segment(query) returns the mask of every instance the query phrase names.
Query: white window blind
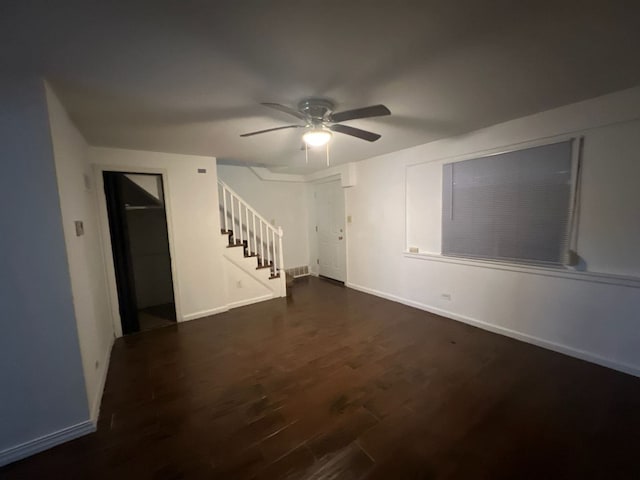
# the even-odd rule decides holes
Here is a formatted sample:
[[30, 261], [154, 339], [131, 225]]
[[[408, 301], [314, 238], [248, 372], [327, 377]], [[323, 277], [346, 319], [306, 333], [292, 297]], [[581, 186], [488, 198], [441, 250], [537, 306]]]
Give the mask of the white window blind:
[[568, 259], [571, 202], [572, 194], [572, 140], [443, 165], [442, 255], [470, 257], [532, 263], [566, 264]]

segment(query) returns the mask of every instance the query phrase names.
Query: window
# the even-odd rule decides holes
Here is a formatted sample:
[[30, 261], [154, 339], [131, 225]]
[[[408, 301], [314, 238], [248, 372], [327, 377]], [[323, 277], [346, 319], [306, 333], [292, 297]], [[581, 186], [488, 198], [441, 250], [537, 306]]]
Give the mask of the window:
[[442, 254], [446, 255], [532, 263], [566, 264], [568, 259], [569, 241], [573, 191], [572, 156], [573, 140], [458, 162], [445, 164], [443, 170]]

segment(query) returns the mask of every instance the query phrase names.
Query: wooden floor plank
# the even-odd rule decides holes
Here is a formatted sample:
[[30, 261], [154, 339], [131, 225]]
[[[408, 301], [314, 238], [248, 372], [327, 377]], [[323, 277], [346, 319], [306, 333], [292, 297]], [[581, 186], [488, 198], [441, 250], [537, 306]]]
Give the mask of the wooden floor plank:
[[289, 298], [259, 303], [210, 317], [121, 338], [114, 344], [97, 432], [0, 469], [1, 479], [59, 478], [71, 479], [288, 478], [385, 479], [640, 478], [637, 456], [640, 434], [640, 383], [638, 379], [315, 278], [296, 280]]

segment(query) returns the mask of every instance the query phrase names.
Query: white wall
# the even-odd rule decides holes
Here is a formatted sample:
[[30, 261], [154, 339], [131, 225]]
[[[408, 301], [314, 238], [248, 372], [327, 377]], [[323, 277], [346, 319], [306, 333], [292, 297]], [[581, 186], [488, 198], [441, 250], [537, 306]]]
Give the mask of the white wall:
[[0, 78], [0, 157], [3, 161], [0, 181], [0, 303], [2, 310], [2, 327], [0, 337], [0, 465], [16, 459], [91, 430], [72, 294], [48, 120], [44, 87], [40, 78], [20, 77], [3, 74]]
[[218, 174], [221, 179], [234, 190], [261, 215], [269, 221], [275, 220], [275, 225], [282, 227], [284, 232], [283, 241], [284, 260], [285, 268], [289, 268], [308, 265], [309, 257], [308, 216], [308, 185], [301, 182], [271, 181], [260, 180], [248, 167], [218, 165]]
[[[640, 175], [640, 163], [637, 156], [640, 151], [640, 120], [630, 120], [621, 123], [575, 132], [571, 136], [583, 137], [582, 172], [577, 250], [584, 264], [579, 267], [588, 271], [615, 275], [640, 277], [640, 256], [634, 254], [640, 237], [640, 224], [637, 207], [640, 202], [638, 179]], [[412, 164], [406, 167], [407, 203], [407, 247], [418, 247], [423, 252], [440, 254], [441, 248], [442, 176], [443, 164], [456, 159], [448, 158]], [[526, 148], [530, 144], [524, 143], [514, 148]], [[550, 138], [544, 137], [543, 142], [549, 142]]]
[[233, 308], [273, 298], [276, 296], [282, 296], [278, 289], [282, 285], [279, 280], [272, 280], [268, 279], [270, 273], [267, 269], [255, 270], [257, 263], [255, 257], [251, 257], [245, 258], [241, 248], [226, 248], [227, 244], [223, 240], [222, 245], [224, 253], [224, 262], [225, 274], [227, 285], [227, 299], [229, 308]]
[[[165, 177], [165, 202], [170, 241], [177, 319], [181, 321], [197, 318], [226, 310], [226, 285], [223, 270], [217, 192], [216, 158], [207, 157], [96, 147], [89, 147], [90, 162], [96, 165], [96, 188], [103, 189], [102, 171], [122, 171], [144, 173], [163, 173]], [[104, 195], [100, 195], [100, 204], [103, 230], [102, 234], [107, 252], [111, 252]], [[110, 291], [115, 292], [112, 256], [107, 262]], [[117, 302], [112, 302], [113, 317], [117, 319], [115, 331], [120, 332]], [[206, 174], [198, 173], [200, 168], [206, 169]]]
[[[640, 258], [637, 251], [640, 244], [640, 157], [640, 87], [498, 125], [462, 136], [435, 142], [357, 163], [357, 185], [346, 190], [346, 215], [352, 215], [353, 223], [348, 224], [348, 285], [519, 338], [636, 374], [640, 374]], [[570, 133], [584, 135], [585, 143], [578, 252], [585, 259], [587, 270], [606, 274], [575, 273], [557, 274], [544, 269], [493, 266], [481, 262], [448, 260], [437, 255], [419, 257], [405, 255], [405, 185], [407, 165], [425, 162], [432, 175], [426, 175], [421, 203], [411, 206], [412, 223], [422, 216], [421, 231], [410, 231], [411, 241], [420, 241], [424, 250], [438, 253], [440, 237], [441, 165], [444, 161]], [[616, 275], [636, 277], [626, 280]], [[451, 294], [450, 301], [441, 294]]]
[[[111, 318], [99, 224], [95, 186], [92, 180], [92, 172], [87, 159], [88, 144], [68, 117], [67, 113], [51, 88], [46, 88], [50, 125], [67, 257], [71, 279], [71, 285], [86, 387], [92, 419], [96, 420], [108, 367], [108, 360], [114, 336]], [[76, 237], [75, 220], [83, 221], [84, 235]]]

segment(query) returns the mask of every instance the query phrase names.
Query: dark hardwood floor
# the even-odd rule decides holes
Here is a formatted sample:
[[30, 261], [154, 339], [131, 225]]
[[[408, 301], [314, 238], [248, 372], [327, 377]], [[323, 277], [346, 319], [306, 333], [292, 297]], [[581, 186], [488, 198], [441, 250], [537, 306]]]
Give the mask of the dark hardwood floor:
[[640, 380], [331, 283], [313, 278], [296, 282], [291, 297], [240, 308], [227, 313], [119, 339], [114, 346], [97, 432], [1, 469], [2, 479], [56, 478], [109, 479], [295, 479], [640, 479]]

